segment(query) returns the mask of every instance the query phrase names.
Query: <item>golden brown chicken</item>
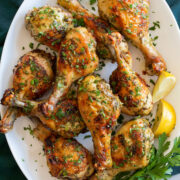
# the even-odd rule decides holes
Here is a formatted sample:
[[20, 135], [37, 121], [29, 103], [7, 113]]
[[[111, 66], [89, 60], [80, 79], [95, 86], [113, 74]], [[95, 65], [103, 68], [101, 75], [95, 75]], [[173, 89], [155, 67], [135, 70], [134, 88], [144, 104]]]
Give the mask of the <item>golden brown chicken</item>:
[[73, 82], [82, 77], [94, 72], [98, 65], [99, 60], [96, 54], [96, 42], [92, 35], [88, 32], [86, 28], [80, 27], [70, 30], [63, 41], [62, 41], [58, 57], [56, 69], [57, 74], [56, 75], [56, 80], [55, 84], [53, 88], [53, 92], [47, 102], [42, 106], [42, 110], [45, 115], [49, 117], [51, 116], [57, 103], [63, 96], [67, 94], [69, 88]]
[[[13, 87], [17, 97], [19, 98], [28, 99], [35, 99], [41, 97], [51, 86], [54, 79], [54, 74], [52, 68], [52, 66], [55, 62], [55, 57], [44, 51], [36, 49], [25, 54], [21, 57], [14, 69], [13, 74]], [[18, 109], [12, 108], [8, 108], [4, 116], [0, 122], [0, 132], [5, 133], [11, 129], [12, 129], [13, 125], [14, 122], [19, 113]]]
[[[121, 52], [121, 55], [128, 64], [131, 65], [132, 61], [132, 59], [128, 49], [128, 44], [118, 31], [113, 28], [106, 22], [93, 14], [89, 13], [87, 10], [82, 7], [78, 0], [67, 0], [69, 1], [63, 0], [57, 0], [58, 4], [69, 11], [73, 14], [74, 21], [81, 22], [83, 22], [79, 25], [84, 25], [93, 35], [96, 39], [97, 43], [100, 46], [96, 47], [99, 49], [99, 54], [102, 58], [103, 54], [105, 57], [107, 54], [111, 54], [111, 56], [107, 56], [112, 59], [113, 58], [116, 62], [116, 55], [113, 48], [111, 42], [108, 40], [113, 36], [111, 33], [117, 34], [120, 36], [116, 36], [116, 44]], [[102, 48], [99, 47], [102, 46]]]
[[90, 152], [74, 139], [64, 139], [63, 137], [59, 137], [55, 135], [51, 132], [42, 126], [42, 124], [40, 124], [34, 129], [33, 133], [38, 139], [44, 143], [44, 151], [46, 156], [47, 162], [50, 172], [51, 175], [59, 179], [73, 179], [80, 180], [85, 179], [91, 175], [93, 173], [94, 169], [92, 161], [92, 156]]
[[159, 75], [160, 71], [166, 70], [166, 64], [164, 60], [154, 46], [148, 32], [149, 21], [149, 17], [148, 13], [149, 9], [149, 5], [150, 1], [148, 0], [98, 0], [99, 13], [102, 18], [109, 21], [112, 25], [118, 29], [138, 47], [140, 48], [140, 49], [143, 53], [146, 59], [146, 70], [149, 75], [155, 75], [153, 74]]
[[99, 171], [109, 168], [111, 168], [112, 164], [111, 151], [110, 143], [112, 131], [116, 124], [116, 121], [120, 114], [120, 110], [121, 104], [117, 95], [113, 95], [109, 85], [102, 79], [99, 76], [89, 75], [81, 82], [78, 91], [78, 104], [80, 112], [85, 123], [87, 127], [91, 132], [94, 144], [95, 154], [94, 154], [96, 162], [95, 163], [95, 168]]
[[52, 49], [58, 51], [60, 46], [61, 40], [70, 29], [73, 28], [72, 17], [71, 13], [66, 12], [61, 8], [56, 7], [44, 6], [39, 8], [35, 8], [26, 15], [25, 20], [27, 30], [29, 30], [32, 36], [38, 41], [43, 44], [48, 46]]
[[3, 105], [7, 105], [13, 107], [17, 107], [22, 108], [23, 112], [30, 116], [39, 118], [40, 121], [46, 126], [56, 133], [66, 138], [70, 138], [76, 136], [80, 133], [85, 129], [85, 125], [82, 119], [78, 109], [77, 101], [75, 100], [65, 99], [61, 101], [57, 102], [53, 112], [52, 112], [50, 117], [45, 116], [42, 111], [42, 106], [44, 102], [39, 102], [30, 100], [20, 99], [17, 97], [13, 90], [14, 89], [7, 89], [5, 92], [1, 102]]
[[118, 34], [114, 34], [112, 33], [111, 39], [108, 40], [112, 43], [112, 46], [117, 57], [116, 59], [118, 64], [118, 69], [113, 72], [111, 77], [110, 80], [111, 85], [113, 88], [115, 93], [118, 93], [120, 99], [123, 103], [123, 105], [122, 112], [129, 115], [146, 115], [150, 113], [153, 107], [152, 96], [145, 82], [138, 74], [134, 72], [121, 55], [121, 51], [119, 47], [116, 43], [116, 36], [120, 36]]
[[45, 52], [45, 51], [37, 49], [27, 53], [21, 57], [19, 62], [18, 63], [15, 67], [13, 73], [14, 71], [13, 80], [13, 87], [19, 98], [31, 99], [35, 99], [41, 96], [52, 86], [52, 82], [54, 78], [54, 75], [52, 67], [53, 63], [55, 63], [55, 57]]
[[142, 168], [148, 165], [151, 155], [151, 149], [154, 142], [154, 136], [149, 123], [146, 119], [136, 119], [138, 120], [133, 120], [126, 123], [116, 132], [115, 136], [112, 137], [111, 143], [111, 147], [113, 164], [113, 168], [109, 170], [100, 173], [96, 173], [92, 178], [92, 180], [100, 179], [105, 180], [112, 180], [114, 176], [115, 176], [120, 172], [126, 171], [130, 171]]
[[114, 93], [118, 94], [120, 99], [123, 104], [122, 108], [122, 112], [126, 114], [134, 116], [137, 115], [147, 115], [151, 112], [153, 105], [152, 100], [152, 96], [144, 80], [138, 74], [134, 72], [125, 64], [121, 66], [120, 66], [114, 71], [110, 77], [110, 83]]

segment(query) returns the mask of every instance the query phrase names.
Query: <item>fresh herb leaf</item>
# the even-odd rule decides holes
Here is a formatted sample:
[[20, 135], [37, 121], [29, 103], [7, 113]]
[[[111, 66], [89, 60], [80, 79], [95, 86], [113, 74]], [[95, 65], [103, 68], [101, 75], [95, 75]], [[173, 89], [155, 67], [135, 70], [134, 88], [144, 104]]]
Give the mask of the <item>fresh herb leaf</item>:
[[158, 27], [160, 30], [160, 22], [159, 21], [155, 21], [154, 23], [153, 21], [153, 26], [148, 29], [151, 31], [155, 31]]
[[151, 84], [155, 85], [155, 83], [153, 79], [150, 79], [150, 83], [153, 83]]
[[79, 27], [80, 26], [85, 27], [85, 23], [83, 18], [79, 18], [81, 19], [73, 19], [72, 21], [75, 27]]
[[64, 118], [65, 116], [65, 115], [64, 111], [60, 108], [60, 110], [59, 108], [56, 114], [56, 116], [60, 119]]
[[90, 0], [90, 5], [92, 5], [96, 3], [96, 0]]
[[88, 135], [84, 136], [84, 139], [90, 138], [91, 136], [92, 135]]
[[25, 132], [26, 131], [29, 131], [30, 135], [33, 135], [33, 130], [31, 126], [29, 124], [28, 127], [24, 127]]
[[29, 46], [32, 50], [34, 47], [34, 43], [30, 42], [29, 45]]

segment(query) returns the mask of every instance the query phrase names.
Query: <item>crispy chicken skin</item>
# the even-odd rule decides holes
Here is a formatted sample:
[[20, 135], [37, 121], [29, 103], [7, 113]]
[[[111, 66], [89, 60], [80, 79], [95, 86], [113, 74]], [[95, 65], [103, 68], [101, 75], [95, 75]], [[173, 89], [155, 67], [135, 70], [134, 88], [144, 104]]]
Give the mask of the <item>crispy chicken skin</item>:
[[39, 8], [35, 8], [26, 15], [25, 20], [27, 30], [29, 30], [32, 36], [39, 42], [45, 45], [46, 45], [52, 49], [58, 51], [60, 46], [61, 40], [65, 35], [67, 31], [69, 31], [72, 27], [73, 29], [72, 16], [70, 13], [66, 12], [61, 8], [56, 7], [44, 6]]
[[94, 169], [92, 161], [92, 156], [90, 152], [74, 139], [65, 139], [52, 134], [51, 132], [42, 126], [42, 124], [40, 124], [34, 129], [33, 133], [38, 139], [44, 143], [44, 151], [46, 156], [47, 162], [50, 172], [51, 175], [59, 179], [74, 179], [79, 180], [86, 179], [93, 173]]
[[145, 82], [138, 74], [134, 72], [121, 55], [121, 51], [120, 47], [116, 44], [116, 36], [120, 36], [117, 34], [112, 33], [112, 35], [110, 39], [109, 38], [109, 43], [111, 43], [113, 48], [116, 55], [116, 60], [118, 64], [118, 68], [113, 73], [110, 79], [111, 84], [115, 91], [119, 95], [120, 99], [124, 104], [123, 105], [123, 113], [125, 113], [129, 115], [145, 115], [149, 114], [153, 107], [152, 96]]
[[143, 53], [146, 59], [146, 70], [149, 75], [155, 75], [153, 74], [159, 75], [160, 71], [166, 70], [166, 64], [164, 60], [154, 46], [148, 32], [149, 21], [149, 17], [148, 13], [149, 9], [149, 0], [98, 0], [99, 13], [102, 18], [109, 21], [112, 25], [118, 29], [138, 47], [140, 48], [140, 49]]
[[55, 84], [53, 88], [53, 92], [48, 100], [42, 107], [43, 112], [46, 116], [50, 117], [58, 100], [62, 98], [63, 96], [67, 94], [69, 88], [73, 82], [82, 77], [94, 72], [98, 65], [99, 61], [99, 60], [96, 54], [96, 42], [91, 33], [88, 32], [86, 28], [80, 27], [70, 30], [63, 41], [62, 41], [58, 55], [56, 70], [57, 74], [56, 75], [56, 80]]
[[112, 167], [111, 150], [110, 143], [112, 130], [116, 124], [116, 121], [120, 114], [120, 110], [121, 104], [118, 96], [114, 95], [111, 90], [109, 84], [108, 84], [98, 76], [93, 75], [89, 75], [80, 83], [78, 91], [78, 104], [80, 112], [85, 123], [87, 127], [91, 132], [94, 144], [95, 152], [94, 156], [96, 161], [95, 164], [95, 168], [99, 171]]
[[[52, 66], [55, 60], [55, 57], [46, 52], [42, 50], [38, 50], [36, 49], [25, 54], [21, 57], [14, 69], [13, 74], [13, 87], [16, 93], [16, 96], [20, 98], [29, 99], [35, 99], [40, 97], [52, 86], [52, 82], [54, 79], [54, 74], [52, 68]], [[8, 108], [5, 114], [0, 122], [0, 132], [5, 133], [12, 129], [14, 122], [18, 116], [19, 112], [17, 109], [13, 108]]]
[[30, 100], [21, 99], [17, 98], [15, 93], [14, 93], [13, 89], [7, 89], [5, 92], [1, 102], [3, 105], [7, 105], [13, 107], [17, 107], [22, 108], [23, 112], [30, 116], [34, 116], [40, 119], [41, 122], [46, 126], [56, 133], [66, 138], [70, 138], [76, 136], [80, 133], [85, 129], [85, 125], [82, 119], [78, 109], [77, 101], [75, 100], [65, 99], [61, 101], [58, 102], [55, 107], [53, 112], [50, 117], [46, 117], [43, 113], [42, 110], [42, 106], [44, 102], [38, 102]]
[[[117, 34], [120, 36], [117, 36], [116, 43], [121, 51], [121, 55], [128, 64], [131, 65], [132, 63], [132, 59], [129, 51], [127, 43], [120, 33], [109, 25], [108, 23], [96, 16], [90, 13], [84, 8], [81, 5], [78, 0], [67, 0], [69, 1], [63, 0], [57, 0], [57, 3], [72, 13], [75, 20], [83, 21], [83, 22], [86, 27], [93, 35], [96, 39], [98, 45], [97, 48], [99, 49], [99, 53], [100, 57], [105, 56], [112, 59], [113, 58], [116, 62], [116, 56], [114, 53], [112, 45], [111, 47], [111, 42], [110, 42], [106, 39], [111, 39], [111, 33]], [[111, 56], [106, 56], [109, 54], [111, 54]]]
[[122, 112], [126, 114], [134, 116], [137, 115], [147, 115], [151, 112], [153, 105], [152, 100], [152, 96], [144, 80], [136, 73], [132, 71], [130, 71], [128, 66], [121, 66], [114, 71], [110, 77], [110, 84], [112, 88], [114, 93], [118, 94], [120, 99], [123, 104], [122, 108]]
[[126, 171], [130, 171], [142, 168], [148, 165], [151, 155], [151, 149], [154, 142], [154, 136], [149, 123], [146, 119], [136, 119], [138, 120], [133, 120], [126, 123], [116, 132], [115, 136], [112, 137], [111, 143], [111, 147], [113, 164], [113, 168], [110, 170], [105, 171], [100, 173], [96, 173], [91, 179], [96, 180], [94, 179], [111, 180], [120, 172]]

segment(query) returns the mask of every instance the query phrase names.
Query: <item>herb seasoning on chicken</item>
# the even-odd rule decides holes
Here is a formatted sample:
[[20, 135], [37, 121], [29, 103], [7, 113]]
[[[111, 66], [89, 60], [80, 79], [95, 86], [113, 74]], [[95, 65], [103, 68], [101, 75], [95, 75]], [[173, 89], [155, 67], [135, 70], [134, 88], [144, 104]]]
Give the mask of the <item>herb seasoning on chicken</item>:
[[27, 14], [25, 18], [26, 28], [30, 31], [32, 36], [38, 41], [43, 44], [48, 46], [52, 49], [58, 51], [60, 46], [61, 40], [65, 35], [67, 31], [68, 31], [73, 28], [72, 20], [72, 16], [70, 13], [66, 12], [61, 8], [56, 7], [44, 6], [39, 8], [35, 8]]
[[[13, 76], [13, 87], [16, 94], [16, 97], [26, 99], [30, 99], [28, 100], [39, 98], [50, 88], [54, 79], [54, 74], [52, 68], [53, 63], [54, 65], [55, 57], [44, 51], [36, 49], [25, 54], [21, 57], [17, 65], [15, 66]], [[6, 133], [7, 132], [11, 129], [12, 129], [14, 122], [16, 119], [20, 114], [17, 108], [8, 108], [4, 116], [0, 122], [0, 132]]]
[[47, 164], [49, 168], [51, 175], [59, 179], [69, 179], [80, 180], [85, 179], [91, 175], [93, 173], [94, 169], [92, 161], [92, 156], [90, 152], [74, 139], [65, 139], [61, 137], [55, 135], [50, 131], [44, 127], [43, 128], [42, 124], [38, 123], [38, 125], [33, 131], [33, 135], [35, 135], [38, 139], [44, 143], [44, 149], [47, 160]]
[[113, 95], [112, 91], [109, 86], [104, 80], [97, 76], [89, 75], [82, 81], [79, 87], [78, 94], [78, 104], [80, 112], [85, 123], [90, 131], [92, 135], [95, 151], [95, 168], [99, 171], [109, 168], [111, 168], [112, 164], [111, 151], [110, 145], [111, 135], [112, 131], [115, 126], [120, 113], [121, 104], [117, 95]]

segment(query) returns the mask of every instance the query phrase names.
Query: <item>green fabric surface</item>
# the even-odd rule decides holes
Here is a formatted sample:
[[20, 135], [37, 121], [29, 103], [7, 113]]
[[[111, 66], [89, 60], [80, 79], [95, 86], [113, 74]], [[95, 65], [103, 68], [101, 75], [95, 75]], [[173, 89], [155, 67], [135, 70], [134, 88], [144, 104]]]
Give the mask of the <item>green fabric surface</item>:
[[[4, 135], [0, 134], [0, 180], [22, 180], [26, 179], [20, 170], [15, 161], [10, 151], [8, 146]], [[18, 8], [22, 2], [22, 0], [0, 0], [0, 56], [1, 54], [5, 38], [10, 25], [13, 18]], [[180, 0], [167, 0], [167, 1], [172, 9], [172, 10], [176, 17], [179, 24], [180, 26]], [[178, 168], [174, 170], [174, 173], [180, 173], [180, 169]]]

